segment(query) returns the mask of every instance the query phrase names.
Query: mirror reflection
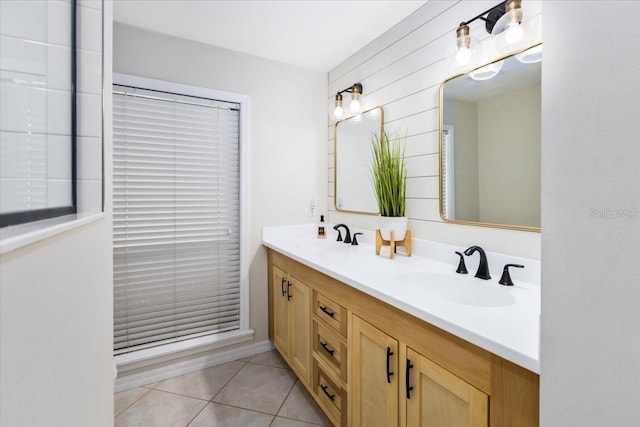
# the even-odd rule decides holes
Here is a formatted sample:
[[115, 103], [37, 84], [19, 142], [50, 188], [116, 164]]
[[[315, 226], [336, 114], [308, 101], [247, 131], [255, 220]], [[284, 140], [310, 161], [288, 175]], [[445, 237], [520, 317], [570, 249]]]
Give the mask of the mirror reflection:
[[541, 60], [541, 49], [540, 45], [529, 50], [445, 81], [441, 87], [441, 130], [440, 137], [441, 177], [441, 215], [445, 221], [536, 231], [540, 230], [540, 185], [541, 173], [540, 158], [541, 136]]
[[383, 110], [381, 106], [366, 111], [359, 115], [350, 117], [344, 120], [338, 121], [335, 126], [335, 205], [337, 210], [372, 214], [378, 214], [378, 209], [370, 178], [371, 152], [371, 138], [373, 133], [381, 134], [383, 123]]

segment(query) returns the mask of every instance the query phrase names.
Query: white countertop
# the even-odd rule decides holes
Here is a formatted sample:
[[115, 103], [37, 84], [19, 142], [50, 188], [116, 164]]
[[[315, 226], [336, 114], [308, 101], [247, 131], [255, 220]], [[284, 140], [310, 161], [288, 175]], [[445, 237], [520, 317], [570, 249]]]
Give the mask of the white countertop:
[[[373, 244], [373, 232], [364, 230], [354, 230], [366, 234], [358, 236], [359, 246], [354, 246], [335, 241], [337, 234], [327, 225], [329, 232], [327, 239], [315, 238], [316, 226], [312, 224], [295, 226], [263, 227], [263, 244], [270, 248], [412, 315], [533, 372], [540, 373], [539, 353], [540, 321], [540, 265], [539, 261], [491, 253], [487, 253], [492, 279], [486, 281], [473, 277], [478, 263], [478, 254], [465, 258], [470, 275], [462, 276], [455, 273], [458, 261], [455, 250], [463, 252], [464, 248], [412, 238], [413, 255], [407, 258], [401, 247], [393, 260], [389, 259], [388, 248], [384, 248], [380, 256], [376, 256]], [[480, 287], [492, 287], [491, 292], [506, 292], [514, 302], [510, 306], [488, 307], [464, 304], [437, 298], [428, 298], [413, 287], [407, 288], [398, 283], [398, 276], [404, 273], [421, 271], [452, 276], [456, 280], [468, 280]], [[510, 287], [498, 285], [503, 265], [508, 262], [526, 265], [524, 269], [511, 269], [511, 276], [516, 286]]]

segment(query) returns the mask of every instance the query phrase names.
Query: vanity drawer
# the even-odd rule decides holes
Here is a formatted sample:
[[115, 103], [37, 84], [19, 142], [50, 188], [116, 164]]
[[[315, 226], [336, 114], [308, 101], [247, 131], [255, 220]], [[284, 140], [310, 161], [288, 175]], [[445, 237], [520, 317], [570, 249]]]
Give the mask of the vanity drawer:
[[347, 346], [332, 332], [314, 319], [313, 324], [313, 349], [316, 354], [320, 358], [346, 383], [347, 379]]
[[313, 312], [330, 327], [346, 338], [347, 334], [347, 310], [339, 304], [328, 298], [316, 291], [313, 294]]
[[318, 361], [314, 359], [314, 367], [313, 390], [318, 398], [321, 405], [332, 422], [338, 426], [347, 426], [347, 391], [336, 381], [334, 381], [325, 369]]

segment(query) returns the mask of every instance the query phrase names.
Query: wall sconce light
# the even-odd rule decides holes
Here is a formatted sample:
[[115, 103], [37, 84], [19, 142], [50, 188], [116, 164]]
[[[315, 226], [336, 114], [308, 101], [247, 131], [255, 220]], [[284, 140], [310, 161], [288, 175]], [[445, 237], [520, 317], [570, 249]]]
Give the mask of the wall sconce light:
[[353, 114], [357, 114], [361, 112], [363, 101], [363, 89], [361, 83], [354, 83], [353, 85], [343, 90], [338, 92], [335, 96], [333, 108], [333, 116], [336, 118], [340, 118], [344, 116], [345, 112], [343, 104], [343, 93], [351, 93], [351, 100], [349, 106], [349, 112]]
[[454, 72], [471, 69], [477, 64], [481, 51], [480, 43], [470, 35], [469, 24], [479, 19], [485, 22], [485, 29], [491, 35], [497, 49], [502, 53], [518, 50], [530, 45], [530, 32], [522, 24], [524, 16], [522, 5], [522, 0], [507, 0], [498, 4], [467, 21], [461, 23], [456, 30], [456, 51], [451, 57], [449, 63], [450, 70]]

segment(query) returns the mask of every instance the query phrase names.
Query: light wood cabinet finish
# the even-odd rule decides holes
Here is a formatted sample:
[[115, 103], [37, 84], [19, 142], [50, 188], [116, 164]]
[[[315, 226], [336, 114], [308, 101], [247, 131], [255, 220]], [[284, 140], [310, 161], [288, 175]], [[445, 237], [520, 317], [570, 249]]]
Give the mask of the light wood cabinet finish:
[[488, 407], [489, 400], [487, 395], [444, 369], [410, 348], [406, 351], [405, 373], [404, 396], [403, 400], [406, 404], [406, 425], [414, 427], [487, 427], [489, 422]]
[[[316, 371], [323, 372], [342, 392], [340, 417], [344, 417], [345, 409], [350, 415], [349, 425], [385, 426], [406, 425], [413, 427], [432, 424], [413, 424], [414, 416], [405, 396], [406, 355], [419, 353], [418, 366], [426, 365], [441, 368], [448, 380], [435, 381], [421, 372], [420, 379], [430, 386], [424, 389], [424, 393], [437, 395], [436, 400], [455, 407], [453, 396], [463, 393], [451, 384], [462, 384], [486, 395], [488, 406], [483, 410], [475, 391], [466, 405], [466, 412], [473, 414], [472, 420], [483, 419], [482, 410], [488, 411], [488, 425], [495, 427], [537, 427], [539, 423], [539, 375], [527, 370], [345, 284], [274, 251], [269, 249], [269, 280], [270, 337], [282, 354], [284, 332], [289, 326], [278, 317], [283, 310], [278, 299], [281, 293], [281, 276], [293, 277], [308, 286], [311, 297], [310, 317], [347, 346], [347, 382], [337, 374], [337, 370], [321, 357], [317, 349], [307, 366], [313, 366], [312, 378], [316, 376]], [[386, 413], [371, 424], [363, 423], [362, 416], [368, 417], [380, 408], [377, 403], [391, 398], [385, 394], [367, 395], [369, 388], [382, 387], [379, 376], [381, 363], [386, 370], [386, 347], [392, 347], [392, 381], [396, 381], [395, 404], [395, 420], [388, 424], [379, 422], [388, 418]], [[307, 379], [303, 382], [313, 396], [328, 413], [317, 392], [317, 384]], [[335, 308], [334, 320], [320, 309], [320, 305], [332, 309], [327, 304]], [[383, 359], [371, 360], [368, 355], [383, 351]], [[330, 417], [334, 423], [346, 426], [347, 422]], [[366, 379], [362, 375], [371, 371], [377, 372]], [[383, 403], [393, 413], [393, 403]], [[309, 337], [313, 336], [313, 325], [309, 325]], [[298, 371], [291, 359], [286, 355], [286, 360]], [[418, 380], [418, 369], [410, 373]], [[442, 423], [452, 422], [443, 415]], [[312, 348], [313, 339], [309, 338], [307, 345]], [[428, 404], [419, 411], [430, 410]]]
[[273, 285], [270, 293], [273, 303], [273, 334], [272, 339], [276, 348], [290, 364], [292, 368], [304, 382], [310, 385], [311, 373], [311, 345], [310, 334], [311, 330], [310, 295], [310, 287], [276, 267], [272, 269]]
[[398, 361], [398, 341], [356, 316], [352, 317], [351, 365], [351, 375], [350, 379], [351, 391], [351, 426], [356, 427], [382, 426], [391, 427], [398, 425]]

